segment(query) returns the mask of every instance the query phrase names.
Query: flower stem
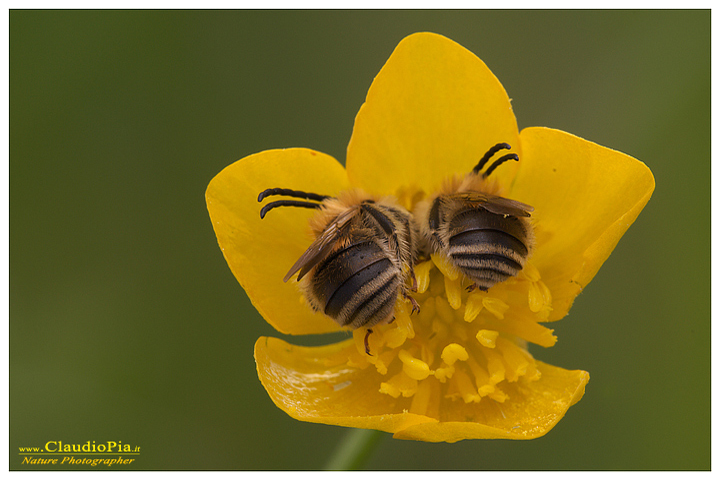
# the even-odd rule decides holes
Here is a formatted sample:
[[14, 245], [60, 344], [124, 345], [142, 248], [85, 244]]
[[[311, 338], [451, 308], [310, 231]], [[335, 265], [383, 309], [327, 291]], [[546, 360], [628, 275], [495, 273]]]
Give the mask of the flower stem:
[[340, 443], [334, 453], [325, 467], [326, 471], [344, 471], [357, 470], [361, 469], [383, 437], [383, 432], [375, 430], [358, 429], [352, 428], [346, 435]]

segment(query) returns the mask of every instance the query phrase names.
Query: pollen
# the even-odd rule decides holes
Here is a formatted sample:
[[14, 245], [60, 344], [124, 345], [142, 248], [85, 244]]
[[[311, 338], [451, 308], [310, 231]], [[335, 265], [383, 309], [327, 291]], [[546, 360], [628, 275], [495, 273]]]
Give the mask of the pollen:
[[438, 419], [438, 411], [455, 411], [445, 409], [444, 403], [474, 404], [488, 402], [500, 405], [507, 400], [515, 385], [536, 381], [541, 377], [536, 362], [527, 349], [528, 342], [538, 343], [540, 339], [553, 338], [552, 331], [541, 325], [552, 309], [552, 298], [536, 267], [529, 262], [518, 276], [494, 286], [486, 292], [472, 287], [471, 281], [440, 257], [433, 256], [415, 266], [416, 290], [409, 292], [421, 309], [413, 313], [410, 301], [400, 297], [396, 304], [394, 321], [370, 329], [358, 329], [353, 332], [355, 346], [347, 364], [356, 368], [373, 368], [377, 372], [379, 391], [403, 403], [404, 410]]

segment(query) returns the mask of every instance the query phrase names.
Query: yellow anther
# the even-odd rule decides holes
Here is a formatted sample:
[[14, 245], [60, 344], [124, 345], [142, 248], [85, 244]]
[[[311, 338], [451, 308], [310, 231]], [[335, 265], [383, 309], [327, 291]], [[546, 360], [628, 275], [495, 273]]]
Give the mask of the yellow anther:
[[446, 367], [440, 367], [435, 369], [434, 377], [444, 384], [447, 379], [451, 379], [455, 371], [455, 366], [448, 366]]
[[495, 348], [496, 344], [496, 340], [499, 334], [500, 333], [496, 331], [490, 330], [481, 329], [483, 330], [477, 331], [476, 338], [480, 344], [486, 347], [491, 348]]
[[429, 376], [432, 373], [427, 363], [412, 356], [407, 350], [401, 349], [398, 354], [398, 358], [403, 362], [403, 370], [407, 375], [409, 377], [415, 380], [423, 380]]
[[448, 261], [447, 257], [441, 255], [435, 254], [431, 254], [431, 259], [434, 264], [443, 275], [453, 280], [457, 279], [460, 275], [460, 272], [452, 265]]
[[474, 403], [480, 402], [481, 398], [477, 390], [466, 373], [462, 371], [457, 371], [453, 379], [462, 398], [465, 403], [475, 402]]
[[479, 314], [483, 308], [483, 296], [474, 293], [469, 295], [466, 302], [466, 306], [464, 314], [464, 322], [472, 322]]
[[382, 382], [380, 386], [380, 393], [386, 393], [394, 398], [398, 398], [401, 395], [405, 397], [410, 397], [416, 393], [418, 384], [416, 380], [412, 379], [408, 375], [401, 371], [401, 372], [392, 377], [386, 382]]
[[483, 298], [483, 306], [492, 314], [499, 319], [503, 319], [505, 312], [509, 309], [509, 305], [497, 298], [493, 297], [487, 297], [487, 296]]
[[408, 310], [408, 306], [406, 302], [399, 298], [396, 303], [395, 310], [395, 323], [397, 326], [397, 328], [404, 330], [407, 338], [411, 339], [414, 338], [415, 334], [412, 321]]
[[499, 383], [505, 379], [506, 373], [506, 369], [501, 356], [494, 351], [496, 350], [484, 349], [482, 351], [487, 361], [487, 368], [490, 378], [490, 383], [494, 385]]
[[432, 261], [425, 261], [415, 266], [414, 270], [417, 283], [417, 293], [421, 294], [425, 292], [430, 284], [430, 271], [434, 265]]
[[539, 312], [543, 306], [543, 299], [537, 282], [531, 282], [529, 286], [528, 295], [528, 304], [531, 311], [535, 313]]
[[462, 303], [461, 295], [462, 293], [462, 277], [459, 277], [453, 280], [446, 276], [444, 276], [445, 291], [446, 293], [447, 299], [451, 307], [455, 310], [459, 309]]
[[395, 348], [401, 346], [406, 340], [408, 331], [405, 329], [396, 326], [396, 328], [390, 328], [383, 333], [383, 340], [385, 345], [390, 348]]
[[395, 352], [388, 350], [374, 357], [374, 364], [377, 371], [382, 375], [386, 375], [390, 364], [396, 357]]
[[468, 353], [464, 347], [456, 343], [451, 343], [444, 348], [441, 355], [442, 360], [448, 365], [453, 365], [457, 360], [464, 361], [468, 360]]
[[496, 388], [490, 383], [490, 379], [487, 371], [476, 362], [474, 358], [469, 358], [467, 362], [475, 378], [475, 383], [478, 389], [478, 392], [481, 397], [486, 396], [493, 392]]
[[526, 357], [518, 346], [506, 339], [500, 338], [497, 343], [505, 363], [507, 367], [506, 372], [506, 379], [511, 382], [517, 381], [519, 377], [526, 374], [529, 364], [529, 359]]

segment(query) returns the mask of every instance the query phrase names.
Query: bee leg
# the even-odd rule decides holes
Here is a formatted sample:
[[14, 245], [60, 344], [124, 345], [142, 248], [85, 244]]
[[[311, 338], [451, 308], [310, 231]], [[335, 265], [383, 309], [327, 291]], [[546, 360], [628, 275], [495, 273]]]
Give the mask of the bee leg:
[[370, 349], [368, 339], [369, 341], [369, 336], [373, 333], [373, 329], [368, 328], [366, 332], [366, 337], [365, 335], [364, 342], [365, 350], [367, 355], [372, 356], [371, 352], [370, 354]]
[[420, 311], [420, 307], [418, 303], [413, 297], [409, 295], [405, 292], [403, 292], [403, 295], [405, 299], [409, 300], [412, 305], [412, 309], [411, 314], [413, 313], [417, 313]]
[[410, 272], [412, 283], [411, 291], [416, 292], [417, 292], [418, 285], [416, 277], [414, 271], [414, 269], [411, 269]]
[[477, 284], [475, 283], [473, 283], [466, 287], [466, 291], [468, 292], [472, 292], [478, 288]]

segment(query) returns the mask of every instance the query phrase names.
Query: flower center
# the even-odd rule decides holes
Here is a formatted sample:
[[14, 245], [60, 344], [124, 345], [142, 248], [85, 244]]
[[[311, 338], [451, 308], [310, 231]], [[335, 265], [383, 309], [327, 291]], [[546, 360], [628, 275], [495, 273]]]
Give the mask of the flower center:
[[412, 397], [408, 412], [438, 418], [441, 402], [479, 403], [485, 398], [502, 404], [508, 397], [505, 390], [508, 383], [537, 381], [540, 377], [535, 360], [526, 349], [527, 341], [551, 347], [556, 339], [551, 330], [537, 323], [547, 320], [552, 304], [551, 294], [533, 265], [529, 262], [520, 274], [484, 292], [477, 289], [468, 292], [469, 281], [441, 257], [432, 254], [431, 259], [414, 266], [418, 287], [413, 296], [420, 306], [420, 313], [410, 316], [410, 304], [402, 297], [397, 302], [394, 321], [387, 325], [373, 327], [371, 333], [361, 327], [353, 332], [355, 346], [348, 360], [348, 365], [357, 368], [374, 367], [380, 375], [379, 391], [394, 398]]

